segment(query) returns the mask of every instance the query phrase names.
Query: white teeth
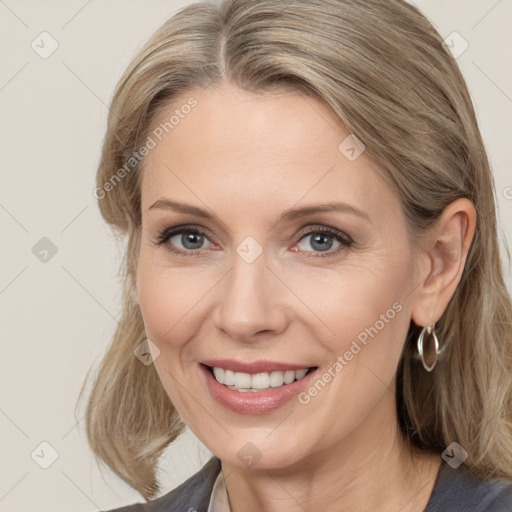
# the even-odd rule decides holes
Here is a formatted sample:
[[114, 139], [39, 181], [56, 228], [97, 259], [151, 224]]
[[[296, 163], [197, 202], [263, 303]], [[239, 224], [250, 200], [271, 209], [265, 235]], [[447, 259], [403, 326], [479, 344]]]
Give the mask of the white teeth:
[[223, 382], [223, 384], [228, 385], [234, 385], [235, 383], [235, 372], [234, 372], [230, 370], [225, 370]]
[[235, 381], [233, 385], [237, 388], [251, 388], [251, 375], [247, 373], [237, 372], [236, 372], [234, 376]]
[[296, 372], [296, 379], [299, 380], [303, 378], [306, 374], [308, 370], [309, 369], [301, 369]]
[[296, 380], [302, 379], [308, 371], [308, 368], [295, 371], [291, 370], [284, 371], [274, 371], [270, 373], [264, 372], [262, 373], [252, 374], [241, 372], [235, 372], [218, 367], [214, 367], [213, 372], [215, 377], [218, 382], [227, 386], [231, 389], [243, 392], [252, 391], [265, 390], [279, 387], [283, 385], [290, 384]]
[[253, 374], [251, 378], [251, 387], [254, 389], [265, 389], [269, 388], [270, 384], [270, 377], [268, 373], [260, 373], [256, 374]]
[[270, 374], [270, 376], [269, 383], [271, 387], [278, 387], [283, 385], [284, 381], [284, 373], [281, 371], [275, 371]]
[[218, 382], [223, 383], [224, 381], [225, 370], [221, 368], [217, 367], [214, 367], [213, 370], [215, 377]]
[[289, 384], [294, 381], [296, 376], [296, 372], [294, 371], [285, 371], [284, 374], [284, 382], [285, 384]]

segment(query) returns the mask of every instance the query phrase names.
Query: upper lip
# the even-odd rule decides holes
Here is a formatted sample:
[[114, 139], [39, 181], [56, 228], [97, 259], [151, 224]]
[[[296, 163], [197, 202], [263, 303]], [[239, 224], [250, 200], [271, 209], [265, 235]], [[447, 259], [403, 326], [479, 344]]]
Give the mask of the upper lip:
[[311, 365], [305, 364], [295, 364], [275, 361], [263, 360], [259, 360], [247, 362], [228, 359], [213, 359], [201, 361], [201, 363], [210, 367], [217, 367], [235, 372], [240, 372], [252, 374], [276, 371], [297, 370], [305, 369], [311, 367]]

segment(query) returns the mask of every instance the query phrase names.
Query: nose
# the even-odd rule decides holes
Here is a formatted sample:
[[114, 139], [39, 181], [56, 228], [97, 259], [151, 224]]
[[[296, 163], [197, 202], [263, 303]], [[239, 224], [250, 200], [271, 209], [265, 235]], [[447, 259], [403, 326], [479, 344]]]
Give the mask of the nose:
[[243, 342], [254, 342], [263, 338], [267, 339], [284, 331], [288, 323], [286, 301], [286, 288], [279, 280], [262, 255], [251, 263], [246, 262], [235, 253], [232, 268], [224, 278], [220, 291], [220, 296], [214, 316], [215, 327], [235, 340]]

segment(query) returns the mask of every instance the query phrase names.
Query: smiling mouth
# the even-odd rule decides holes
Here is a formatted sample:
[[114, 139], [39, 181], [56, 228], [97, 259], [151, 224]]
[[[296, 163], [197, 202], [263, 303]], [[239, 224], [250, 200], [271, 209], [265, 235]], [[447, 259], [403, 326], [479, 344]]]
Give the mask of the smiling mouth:
[[236, 372], [219, 367], [213, 367], [205, 365], [217, 382], [232, 390], [240, 392], [261, 392], [284, 387], [302, 379], [308, 374], [315, 370], [318, 367], [302, 368], [304, 369], [254, 373]]

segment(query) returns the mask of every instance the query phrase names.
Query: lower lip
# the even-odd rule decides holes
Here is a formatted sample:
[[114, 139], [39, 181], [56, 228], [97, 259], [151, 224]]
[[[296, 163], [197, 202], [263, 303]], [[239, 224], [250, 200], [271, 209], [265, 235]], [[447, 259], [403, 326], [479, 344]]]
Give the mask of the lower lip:
[[227, 409], [237, 413], [257, 415], [271, 412], [277, 410], [295, 397], [308, 386], [311, 379], [315, 373], [316, 369], [310, 372], [302, 379], [289, 384], [263, 391], [251, 392], [241, 392], [233, 390], [219, 383], [208, 368], [204, 365], [200, 363], [200, 369], [205, 377], [206, 383], [210, 393], [215, 400]]

